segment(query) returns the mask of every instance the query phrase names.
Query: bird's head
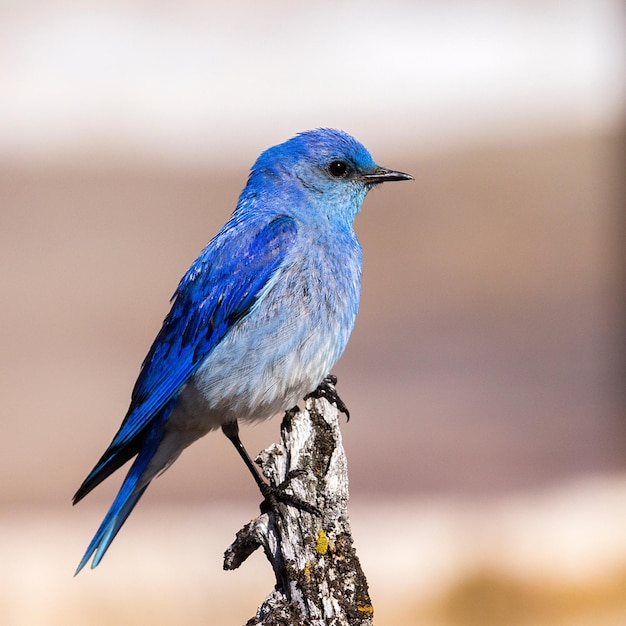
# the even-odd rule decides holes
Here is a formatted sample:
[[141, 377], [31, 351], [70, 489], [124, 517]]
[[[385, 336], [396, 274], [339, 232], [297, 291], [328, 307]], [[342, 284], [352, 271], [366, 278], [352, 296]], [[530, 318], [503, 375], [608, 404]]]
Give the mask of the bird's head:
[[354, 138], [343, 131], [325, 128], [303, 132], [283, 143], [270, 148], [261, 154], [252, 169], [249, 186], [270, 188], [284, 201], [292, 194], [294, 199], [305, 197], [306, 203], [294, 202], [289, 211], [301, 211], [311, 217], [311, 211], [319, 212], [332, 219], [340, 219], [351, 223], [368, 191], [382, 182], [391, 181], [412, 180], [410, 175], [378, 166], [366, 148]]

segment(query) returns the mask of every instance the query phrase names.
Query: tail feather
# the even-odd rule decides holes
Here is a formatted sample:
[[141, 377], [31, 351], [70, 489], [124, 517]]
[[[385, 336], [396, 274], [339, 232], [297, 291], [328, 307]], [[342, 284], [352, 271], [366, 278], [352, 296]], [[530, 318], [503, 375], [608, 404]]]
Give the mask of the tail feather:
[[176, 404], [176, 398], [172, 398], [139, 429], [134, 430], [131, 437], [126, 432], [125, 427], [130, 417], [134, 415], [131, 406], [119, 430], [106, 450], [79, 488], [73, 497], [73, 504], [77, 503], [109, 476], [131, 459], [140, 453], [145, 446], [150, 446], [152, 438], [159, 443], [162, 438], [162, 430], [164, 425]]
[[75, 575], [79, 573], [93, 556], [92, 569], [98, 565], [111, 543], [156, 474], [161, 468], [147, 468], [163, 440], [164, 436], [163, 427], [151, 431], [142, 444], [137, 457], [133, 463], [116, 497], [87, 549], [76, 570]]
[[109, 476], [122, 466], [138, 453], [140, 445], [140, 440], [136, 440], [120, 449], [114, 449], [110, 446], [87, 477], [83, 482], [73, 497], [72, 502], [74, 505], [77, 503]]
[[121, 490], [88, 547], [75, 572], [75, 576], [80, 572], [93, 556], [93, 560], [91, 566], [92, 569], [98, 565], [123, 524], [147, 488], [147, 484], [131, 495], [122, 494]]

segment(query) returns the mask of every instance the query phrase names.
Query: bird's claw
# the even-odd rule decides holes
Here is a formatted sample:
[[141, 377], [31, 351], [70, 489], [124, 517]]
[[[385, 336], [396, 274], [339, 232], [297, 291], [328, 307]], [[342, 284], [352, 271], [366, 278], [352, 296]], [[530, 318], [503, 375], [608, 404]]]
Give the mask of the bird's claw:
[[350, 413], [347, 407], [338, 394], [336, 389], [337, 379], [335, 375], [330, 374], [325, 377], [315, 390], [306, 396], [305, 399], [312, 398], [323, 398], [329, 401], [331, 404], [335, 404], [338, 410], [346, 415], [347, 421], [350, 421]]
[[285, 489], [293, 478], [306, 474], [306, 470], [297, 469], [288, 472], [285, 479], [280, 484], [275, 486], [265, 483], [261, 487], [261, 491], [264, 499], [260, 506], [261, 513], [266, 513], [271, 511], [275, 513], [278, 511], [278, 504], [283, 503], [317, 516], [321, 516], [321, 511], [317, 507], [294, 495], [286, 492]]

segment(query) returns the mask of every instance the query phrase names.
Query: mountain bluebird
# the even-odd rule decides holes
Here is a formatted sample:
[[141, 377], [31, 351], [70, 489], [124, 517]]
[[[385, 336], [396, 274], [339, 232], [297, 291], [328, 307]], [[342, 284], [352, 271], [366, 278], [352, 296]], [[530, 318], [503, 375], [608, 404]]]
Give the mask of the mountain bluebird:
[[116, 436], [74, 496], [74, 504], [130, 459], [136, 457], [118, 493], [77, 568], [77, 574], [93, 556], [91, 568], [97, 566], [119, 530], [154, 477], [171, 465], [188, 445], [220, 426], [249, 466], [266, 499], [271, 491], [249, 459], [238, 436], [238, 421], [263, 420], [293, 407], [302, 397], [315, 391], [343, 352], [354, 324], [360, 298], [361, 248], [352, 226], [367, 192], [382, 182], [410, 180], [411, 175], [379, 167], [364, 146], [342, 130], [318, 129], [302, 133], [262, 153], [253, 166], [234, 213], [183, 276], [172, 299], [172, 307], [144, 361], [132, 393], [131, 404]]

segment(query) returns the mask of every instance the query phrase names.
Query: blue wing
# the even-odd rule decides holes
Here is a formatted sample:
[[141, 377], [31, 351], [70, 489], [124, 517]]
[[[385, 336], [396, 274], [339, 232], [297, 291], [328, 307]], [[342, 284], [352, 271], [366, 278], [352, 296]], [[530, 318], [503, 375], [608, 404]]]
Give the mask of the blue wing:
[[215, 346], [222, 340], [235, 323], [249, 313], [269, 280], [280, 267], [296, 236], [296, 225], [292, 218], [281, 216], [254, 228], [247, 221], [234, 216], [207, 246], [185, 274], [174, 295], [172, 307], [145, 360], [132, 393], [131, 404], [121, 427], [106, 451], [74, 496], [75, 504], [107, 477], [138, 453], [146, 431], [170, 399], [174, 398], [183, 384], [196, 370]]

